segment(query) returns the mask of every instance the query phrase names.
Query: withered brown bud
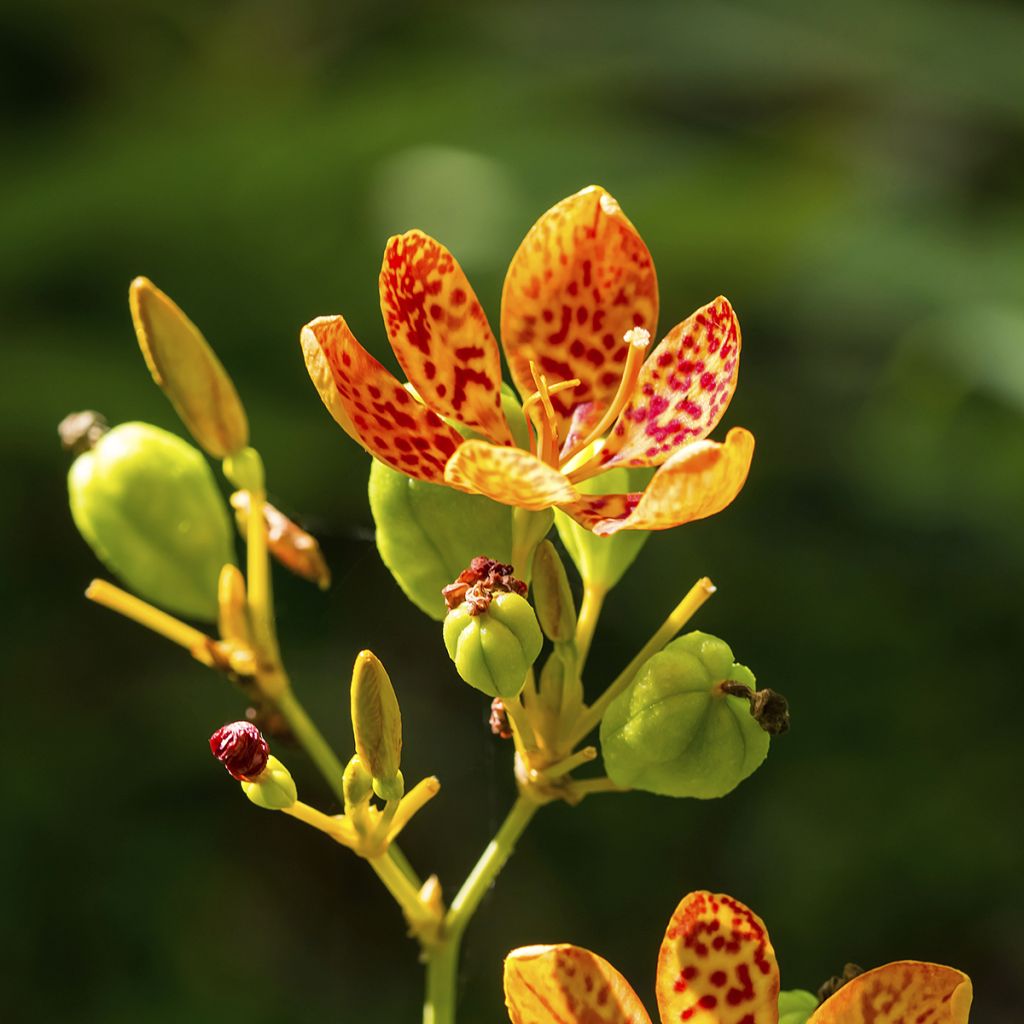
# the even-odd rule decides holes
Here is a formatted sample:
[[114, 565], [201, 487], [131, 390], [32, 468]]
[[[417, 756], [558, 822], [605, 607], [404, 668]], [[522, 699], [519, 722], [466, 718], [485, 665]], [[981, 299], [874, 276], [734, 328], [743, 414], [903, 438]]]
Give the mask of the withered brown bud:
[[524, 596], [528, 589], [525, 583], [514, 577], [512, 565], [498, 562], [483, 556], [477, 556], [471, 562], [469, 567], [461, 572], [455, 581], [442, 589], [442, 594], [450, 611], [465, 603], [469, 605], [471, 615], [479, 615], [486, 611], [495, 594], [509, 592]]
[[750, 702], [750, 713], [764, 731], [774, 736], [787, 732], [790, 726], [790, 716], [788, 702], [784, 696], [769, 688], [755, 691], [743, 684], [731, 681], [727, 681], [721, 684], [721, 691], [732, 696], [742, 697]]
[[864, 972], [864, 968], [852, 963], [847, 963], [841, 975], [830, 978], [819, 987], [816, 993], [819, 1003], [823, 1003], [845, 985]]
[[499, 698], [493, 698], [491, 705], [489, 723], [492, 734], [503, 740], [512, 739], [513, 734], [503, 700]]
[[221, 727], [210, 738], [210, 748], [212, 753], [235, 779], [241, 781], [250, 781], [261, 775], [267, 765], [269, 757], [269, 747], [259, 729], [250, 722], [239, 721]]

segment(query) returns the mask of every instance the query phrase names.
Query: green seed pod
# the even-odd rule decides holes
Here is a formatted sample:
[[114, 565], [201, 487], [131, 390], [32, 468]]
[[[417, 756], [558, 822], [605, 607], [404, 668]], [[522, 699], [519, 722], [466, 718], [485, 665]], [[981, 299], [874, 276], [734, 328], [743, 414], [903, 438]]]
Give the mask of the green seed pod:
[[537, 547], [533, 559], [533, 594], [537, 617], [545, 634], [554, 642], [564, 644], [574, 640], [576, 628], [576, 610], [566, 572], [554, 546], [549, 540], [543, 540]]
[[91, 449], [80, 453], [70, 468], [68, 480], [71, 511], [76, 527], [102, 562], [141, 597], [188, 617], [210, 621], [218, 618], [218, 579], [223, 565], [235, 563], [232, 527], [225, 504], [209, 466], [200, 452], [182, 439], [150, 424], [131, 422], [117, 426], [96, 439]]
[[510, 561], [512, 545], [512, 509], [480, 495], [468, 495], [448, 487], [412, 479], [374, 459], [369, 478], [369, 500], [376, 527], [376, 541], [381, 558], [409, 599], [419, 608], [438, 622], [445, 618], [446, 606], [440, 591], [481, 551], [486, 551], [499, 561]]
[[524, 598], [513, 592], [494, 594], [487, 609], [475, 614], [471, 605], [465, 601], [448, 613], [444, 623], [443, 631], [446, 648], [463, 680], [489, 696], [510, 699], [516, 697], [522, 689], [528, 671], [540, 653], [543, 637], [532, 607]]
[[[624, 530], [607, 537], [600, 537], [581, 526], [563, 512], [556, 510], [555, 523], [558, 533], [585, 583], [606, 593], [616, 585], [631, 565], [650, 536], [650, 532], [639, 530]], [[650, 470], [615, 468], [590, 479], [577, 483], [577, 488], [584, 493], [628, 493], [643, 490], [651, 475]]]
[[818, 997], [813, 993], [803, 990], [789, 990], [779, 992], [779, 1019], [778, 1024], [804, 1024], [819, 1005]]
[[732, 790], [764, 761], [768, 751], [769, 736], [750, 715], [749, 702], [722, 692], [720, 684], [730, 680], [753, 688], [754, 677], [746, 667], [734, 663], [731, 649], [722, 641], [705, 633], [694, 632], [675, 640], [645, 663], [627, 689], [611, 703], [600, 725], [601, 744], [608, 776], [617, 784], [668, 796], [708, 798], [720, 797]]
[[241, 782], [241, 788], [250, 801], [260, 807], [270, 810], [282, 810], [292, 807], [298, 798], [296, 786], [287, 768], [275, 757], [271, 755], [262, 774], [254, 780]]

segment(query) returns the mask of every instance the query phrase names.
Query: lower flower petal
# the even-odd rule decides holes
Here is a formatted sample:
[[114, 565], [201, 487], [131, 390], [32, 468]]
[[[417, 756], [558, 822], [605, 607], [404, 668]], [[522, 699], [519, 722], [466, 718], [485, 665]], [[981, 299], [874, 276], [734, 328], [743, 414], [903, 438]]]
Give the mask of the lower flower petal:
[[740, 332], [738, 320], [728, 300], [719, 296], [672, 329], [643, 364], [634, 395], [621, 413], [601, 454], [601, 463], [611, 466], [649, 466], [661, 464], [682, 447], [707, 436], [721, 419], [735, 390], [739, 366]]
[[732, 428], [723, 444], [706, 440], [694, 443], [681, 450], [657, 471], [644, 492], [628, 494], [584, 495], [573, 504], [563, 506], [563, 510], [582, 525], [599, 535], [610, 535], [624, 529], [645, 530], [667, 529], [716, 514], [728, 506], [736, 497], [745, 483], [754, 450], [754, 436], [742, 428]]
[[682, 900], [671, 919], [659, 954], [656, 985], [657, 999], [662, 1021], [698, 1024], [777, 1024], [780, 981], [776, 958], [763, 921], [742, 903], [728, 896], [696, 891]]
[[970, 978], [961, 971], [945, 966], [915, 961], [899, 961], [865, 972], [846, 984], [820, 1006], [808, 1020], [808, 1024], [892, 1024], [918, 1022], [922, 1024], [967, 1024], [973, 993]]
[[580, 494], [564, 474], [523, 449], [497, 446], [477, 440], [463, 442], [448, 462], [444, 474], [445, 481], [454, 486], [475, 493], [479, 493], [505, 504], [536, 511], [575, 501]]
[[341, 316], [315, 318], [301, 330], [301, 342], [308, 371], [324, 403], [342, 428], [371, 454], [389, 466], [415, 478], [431, 482], [443, 482], [445, 463], [462, 442], [461, 435], [414, 398], [394, 376], [360, 345]]
[[506, 1004], [512, 1024], [650, 1024], [650, 1017], [630, 985], [614, 967], [596, 954], [572, 945], [522, 947], [510, 953], [504, 963], [504, 984]]

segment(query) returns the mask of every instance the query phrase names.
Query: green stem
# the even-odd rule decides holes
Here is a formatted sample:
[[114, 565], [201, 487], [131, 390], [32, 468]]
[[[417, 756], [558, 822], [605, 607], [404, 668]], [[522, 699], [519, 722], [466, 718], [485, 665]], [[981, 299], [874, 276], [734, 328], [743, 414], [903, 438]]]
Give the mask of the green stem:
[[583, 597], [577, 622], [576, 641], [578, 664], [578, 672], [582, 674], [587, 658], [607, 591], [589, 582], [584, 585]]
[[343, 780], [344, 766], [324, 737], [295, 696], [291, 688], [287, 687], [275, 700], [275, 704], [284, 717], [295, 736], [330, 786], [339, 801], [344, 802]]
[[581, 714], [569, 738], [570, 749], [583, 739], [600, 721], [611, 702], [626, 688], [644, 663], [667, 644], [716, 590], [709, 578], [704, 577], [697, 582], [673, 610], [665, 621], [600, 697]]
[[540, 806], [520, 794], [500, 828], [486, 848], [453, 900], [446, 916], [442, 940], [427, 952], [427, 983], [422, 1024], [454, 1024], [456, 1007], [456, 979], [461, 941], [466, 928], [487, 891], [510, 857], [518, 840]]

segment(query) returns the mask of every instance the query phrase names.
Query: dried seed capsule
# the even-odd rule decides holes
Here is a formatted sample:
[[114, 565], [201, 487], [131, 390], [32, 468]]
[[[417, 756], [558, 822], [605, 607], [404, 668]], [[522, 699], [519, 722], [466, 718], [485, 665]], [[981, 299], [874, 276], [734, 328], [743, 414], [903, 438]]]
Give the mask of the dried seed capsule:
[[734, 663], [732, 652], [724, 642], [705, 633], [693, 632], [674, 641], [644, 664], [628, 688], [611, 703], [601, 723], [601, 745], [609, 777], [619, 785], [670, 796], [719, 797], [732, 790], [762, 763], [768, 753], [769, 736], [751, 715], [748, 700], [725, 693], [722, 684], [737, 683], [753, 688], [754, 677], [746, 667]]
[[[103, 563], [141, 597], [188, 617], [211, 621], [218, 618], [218, 579], [223, 565], [235, 563], [233, 533], [226, 507], [208, 463], [199, 451], [175, 435], [146, 423], [124, 423], [93, 439], [92, 448], [79, 454], [69, 470], [68, 483], [72, 516], [80, 533]], [[65, 435], [65, 445], [74, 451], [75, 440]]]
[[261, 775], [267, 765], [269, 757], [269, 747], [259, 729], [252, 722], [238, 721], [221, 727], [209, 738], [210, 748], [215, 758], [220, 761], [235, 779], [241, 781], [249, 781]]

